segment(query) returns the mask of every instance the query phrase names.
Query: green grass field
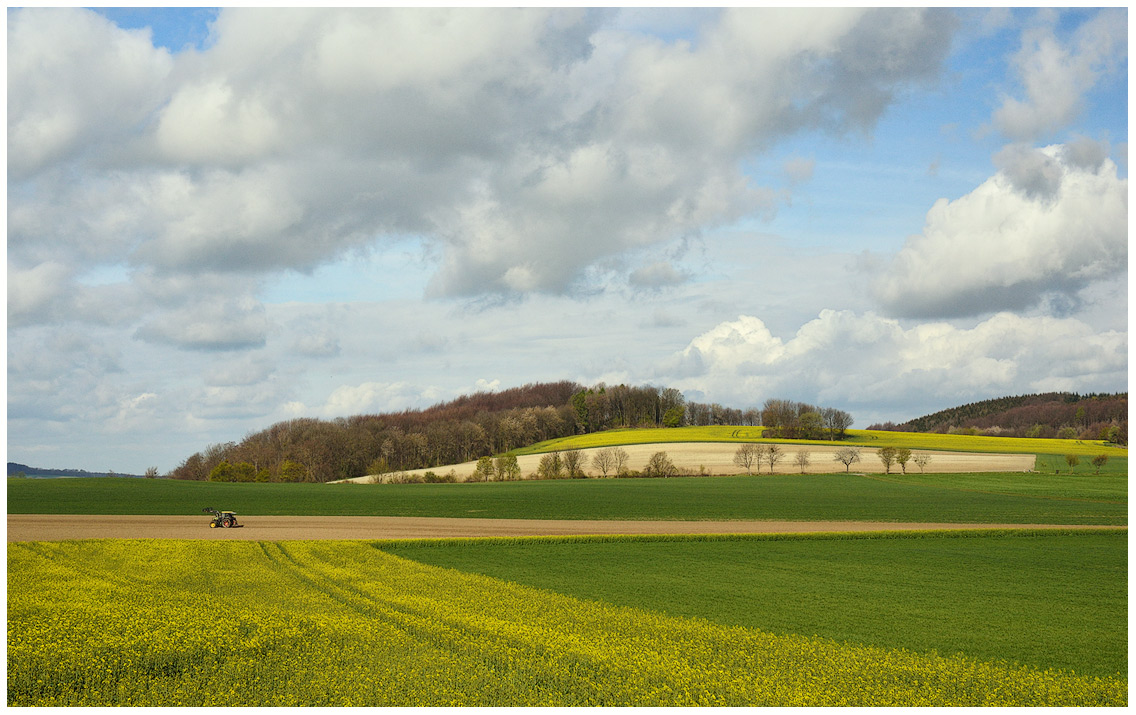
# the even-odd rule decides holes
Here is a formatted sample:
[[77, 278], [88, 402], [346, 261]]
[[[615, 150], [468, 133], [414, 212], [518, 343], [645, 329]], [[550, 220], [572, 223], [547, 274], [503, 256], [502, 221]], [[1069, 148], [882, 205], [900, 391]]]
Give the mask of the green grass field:
[[[1077, 455], [1087, 459], [1099, 454], [1108, 454], [1110, 459], [1120, 458], [1127, 459], [1127, 449], [1099, 441], [1040, 439], [861, 430], [848, 430], [842, 445], [878, 448], [889, 446], [928, 450], [975, 452]], [[550, 451], [651, 443], [698, 442], [773, 442], [782, 441], [763, 438], [764, 427], [709, 426], [701, 427], [631, 429], [612, 430], [545, 441], [517, 450], [516, 454], [536, 454]], [[793, 440], [792, 444], [809, 444], [832, 445], [827, 440]]]
[[413, 542], [385, 547], [393, 553], [426, 563], [485, 575], [580, 598], [784, 634], [816, 635], [841, 641], [944, 654], [959, 653], [982, 660], [1006, 659], [1040, 668], [1060, 668], [1097, 676], [1127, 673], [1127, 532], [1024, 532], [943, 532], [881, 536], [738, 537], [732, 540], [676, 537], [626, 537], [620, 540], [581, 539], [469, 540], [445, 543]]
[[854, 475], [773, 475], [699, 478], [581, 480], [399, 485], [242, 484], [106, 478], [45, 480], [8, 479], [8, 513], [135, 514], [199, 514], [205, 505], [232, 510], [242, 515], [358, 515], [561, 519], [711, 520], [840, 520], [1028, 524], [1127, 524], [1127, 481], [1114, 475], [1057, 476], [1010, 473], [977, 475], [895, 475], [887, 479]]
[[[7, 705], [12, 706], [749, 706], [1126, 706], [1126, 675], [1100, 677], [968, 657], [858, 644], [808, 634], [810, 623], [798, 624], [799, 635], [659, 613], [659, 598], [628, 596], [648, 607], [620, 606], [415, 562], [361, 541], [237, 542], [95, 540], [10, 544], [7, 551]], [[988, 557], [1006, 580], [1022, 575], [1029, 582], [1066, 581], [1059, 540], [1031, 555], [1005, 553], [1034, 539], [1020, 537], [1003, 547], [966, 553], [963, 539], [902, 540], [912, 551], [881, 550], [865, 540], [823, 542], [831, 559], [798, 543], [766, 543], [768, 580], [754, 574], [741, 584], [754, 602], [786, 597], [811, 600], [822, 630], [841, 618], [851, 623], [893, 613], [907, 616], [900, 633], [918, 638], [918, 618], [937, 619], [945, 606], [982, 599], [969, 630], [999, 630], [1017, 614], [1038, 622], [1011, 597], [963, 582], [951, 588], [936, 574], [921, 577], [925, 588], [889, 592], [887, 567], [900, 567], [898, 577], [920, 573], [909, 560], [967, 575], [966, 562]], [[713, 578], [741, 573], [728, 561], [755, 557], [753, 540], [731, 554], [691, 542], [596, 549], [576, 542], [553, 565], [596, 563], [629, 573], [616, 591], [669, 589], [678, 559], [698, 568], [707, 588], [722, 591]], [[1092, 602], [1069, 635], [1125, 627], [1123, 606], [1115, 623], [1117, 597], [1103, 599], [1078, 585], [1072, 597], [1051, 586], [1050, 594], [1069, 605], [1083, 595]], [[1116, 590], [1118, 548], [1085, 536], [1080, 551], [1102, 590]], [[805, 587], [840, 578], [857, 579], [864, 596], [832, 600]], [[674, 593], [705, 605], [711, 599], [689, 580]], [[816, 571], [808, 582], [775, 572], [799, 568], [801, 558]], [[890, 593], [909, 599], [908, 608], [879, 602]], [[625, 562], [637, 554], [650, 557], [643, 567]], [[641, 580], [652, 570], [663, 579]], [[1039, 625], [1061, 630], [1064, 622]]]

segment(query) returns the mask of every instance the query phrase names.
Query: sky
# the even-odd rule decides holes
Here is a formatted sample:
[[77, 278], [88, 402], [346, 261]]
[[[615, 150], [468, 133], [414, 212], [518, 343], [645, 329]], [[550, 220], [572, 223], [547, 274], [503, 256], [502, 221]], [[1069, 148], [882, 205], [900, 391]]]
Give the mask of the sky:
[[298, 417], [326, 419], [425, 407], [469, 393], [558, 380], [679, 388], [689, 400], [748, 409], [776, 397], [845, 409], [861, 428], [993, 397], [1049, 391], [1126, 392], [1128, 369], [1127, 8], [769, 9], [536, 8], [496, 9], [29, 8], [7, 10], [7, 459], [40, 467], [166, 473], [195, 452]]

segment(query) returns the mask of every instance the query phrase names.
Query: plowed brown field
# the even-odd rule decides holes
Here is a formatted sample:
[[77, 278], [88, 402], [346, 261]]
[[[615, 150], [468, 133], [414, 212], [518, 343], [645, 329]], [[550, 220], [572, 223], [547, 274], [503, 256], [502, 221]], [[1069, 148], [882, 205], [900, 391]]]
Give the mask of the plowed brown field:
[[695, 534], [849, 532], [899, 530], [1033, 528], [1103, 528], [1083, 526], [914, 523], [833, 521], [643, 521], [531, 520], [395, 517], [345, 517], [251, 516], [242, 518], [242, 526], [234, 529], [208, 528], [208, 517], [188, 516], [42, 515], [8, 515], [8, 541], [52, 541], [78, 539], [184, 539], [281, 541], [285, 540], [378, 539], [407, 539], [464, 537], [625, 534]]

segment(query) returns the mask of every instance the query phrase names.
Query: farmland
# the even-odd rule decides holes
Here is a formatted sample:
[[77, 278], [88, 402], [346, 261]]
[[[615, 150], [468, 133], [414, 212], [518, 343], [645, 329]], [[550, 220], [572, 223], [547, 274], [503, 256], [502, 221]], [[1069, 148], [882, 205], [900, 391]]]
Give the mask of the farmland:
[[[1127, 449], [1101, 441], [1068, 439], [1037, 439], [851, 429], [840, 444], [874, 449], [888, 446], [941, 451], [1046, 454], [1074, 454], [1084, 457], [1102, 453], [1127, 458]], [[611, 430], [546, 441], [518, 450], [516, 454], [531, 454], [558, 450], [579, 449], [630, 444], [661, 444], [683, 442], [785, 442], [785, 440], [766, 439], [763, 427], [706, 426], [701, 427], [629, 429]], [[832, 445], [828, 440], [792, 440], [791, 444]]]
[[1117, 474], [1062, 476], [1010, 474], [964, 475], [892, 475], [888, 478], [850, 474], [776, 475], [657, 479], [597, 479], [444, 484], [352, 485], [221, 483], [125, 479], [50, 480], [8, 479], [8, 511], [14, 513], [200, 515], [203, 505], [229, 509], [243, 515], [395, 516], [526, 519], [867, 521], [1050, 524], [1127, 524], [1127, 479]]
[[8, 705], [322, 705], [1124, 705], [1128, 683], [1121, 675], [1098, 677], [988, 660], [842, 642], [814, 635], [784, 634], [577, 598], [478, 575], [424, 565], [386, 553], [365, 542], [210, 543], [178, 541], [93, 541], [9, 546], [8, 655]]
[[1062, 668], [1101, 676], [1127, 671], [1126, 531], [1004, 531], [1000, 532], [935, 532], [919, 534], [746, 536], [733, 539], [700, 539], [696, 537], [454, 540], [447, 542], [413, 541], [386, 547], [390, 552], [425, 563], [472, 572], [587, 599], [786, 634], [812, 634], [888, 648], [960, 653], [986, 660], [1006, 659], [1042, 668]]
[[[8, 479], [8, 513], [35, 520], [35, 515], [104, 515], [128, 536], [132, 517], [198, 520], [206, 541], [179, 538], [13, 541], [8, 525], [8, 705], [1127, 705], [1127, 476], [1124, 450], [1098, 473], [1083, 464], [1073, 473], [768, 474], [667, 479], [589, 479], [408, 485], [218, 483], [158, 479]], [[258, 518], [437, 518], [468, 522], [562, 520], [557, 524], [645, 523], [657, 534], [379, 541], [293, 540], [258, 530]], [[205, 505], [238, 511], [245, 526], [236, 532], [206, 529]], [[1052, 528], [923, 531], [914, 523], [1056, 526]], [[713, 525], [715, 536], [662, 536], [668, 524]], [[836, 533], [725, 533], [793, 521], [799, 530]], [[1121, 527], [1109, 530], [1073, 530], [1060, 524]]]

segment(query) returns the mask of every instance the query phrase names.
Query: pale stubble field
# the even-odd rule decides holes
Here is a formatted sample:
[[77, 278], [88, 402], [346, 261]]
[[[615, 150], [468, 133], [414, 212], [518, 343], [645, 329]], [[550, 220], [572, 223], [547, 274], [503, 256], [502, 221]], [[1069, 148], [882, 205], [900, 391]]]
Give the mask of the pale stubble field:
[[[642, 471], [653, 454], [663, 450], [678, 468], [695, 474], [724, 475], [744, 473], [733, 461], [740, 445], [735, 443], [690, 442], [680, 443], [625, 445], [621, 447], [628, 455], [628, 469]], [[932, 458], [923, 470], [930, 473], [991, 472], [1024, 472], [1034, 468], [1035, 454], [972, 453], [924, 450], [913, 450], [913, 454], [927, 454]], [[784, 455], [772, 470], [778, 474], [845, 472], [845, 465], [835, 460], [835, 453], [841, 446], [778, 444]], [[885, 474], [885, 469], [874, 448], [860, 448], [861, 461], [851, 464], [850, 472]], [[443, 476], [452, 470], [459, 481], [466, 480], [475, 471], [476, 461], [460, 464], [406, 471], [406, 475], [424, 475], [428, 470]], [[524, 477], [536, 472], [543, 454], [517, 456], [518, 464]], [[599, 471], [592, 466], [592, 458], [597, 449], [581, 449], [585, 471], [591, 476], [600, 476]], [[753, 474], [769, 474], [771, 469], [767, 461], [752, 467]], [[809, 453], [808, 465], [802, 470], [796, 459], [800, 451]], [[360, 483], [372, 482], [372, 477], [367, 476], [348, 480]], [[918, 472], [920, 468], [912, 461], [906, 466], [909, 471]], [[892, 465], [891, 472], [901, 472], [899, 465]]]

